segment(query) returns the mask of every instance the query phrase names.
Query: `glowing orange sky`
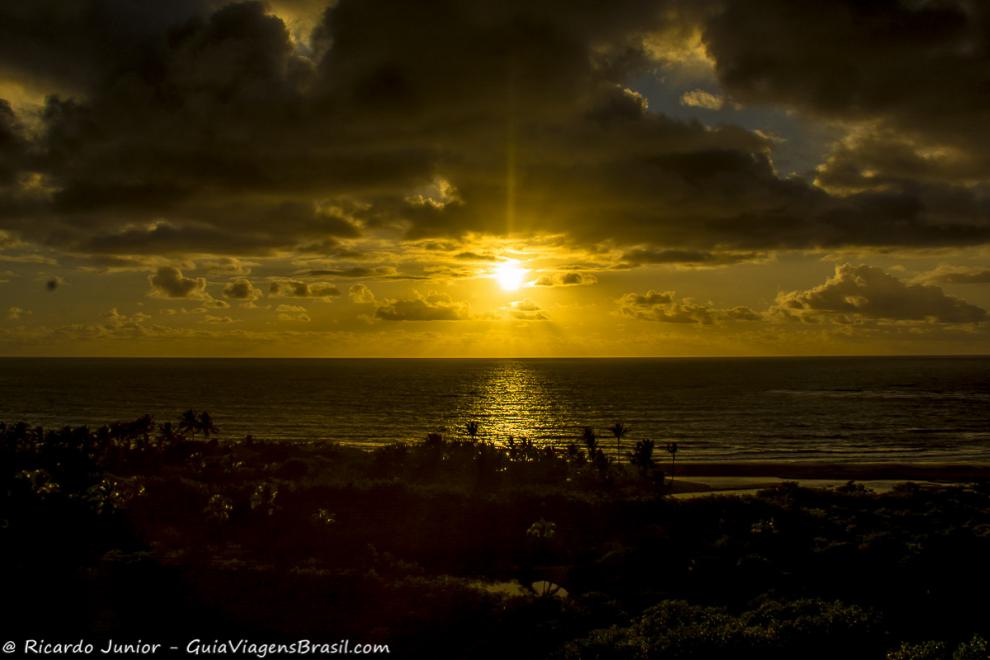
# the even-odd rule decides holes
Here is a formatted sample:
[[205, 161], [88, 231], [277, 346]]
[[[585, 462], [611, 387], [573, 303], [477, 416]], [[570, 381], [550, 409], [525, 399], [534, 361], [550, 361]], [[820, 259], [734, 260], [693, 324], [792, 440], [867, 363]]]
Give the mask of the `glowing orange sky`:
[[781, 0], [617, 3], [602, 6], [472, 0], [425, 4], [385, 0], [247, 2], [192, 0], [138, 8], [122, 0], [71, 8], [46, 0], [0, 7], [0, 263], [0, 355], [160, 355], [385, 356], [718, 355], [988, 352], [990, 292], [987, 134], [983, 99], [972, 91], [989, 49], [956, 47], [987, 41], [979, 8], [963, 3], [892, 5], [868, 14], [852, 1], [816, 8], [813, 18]]

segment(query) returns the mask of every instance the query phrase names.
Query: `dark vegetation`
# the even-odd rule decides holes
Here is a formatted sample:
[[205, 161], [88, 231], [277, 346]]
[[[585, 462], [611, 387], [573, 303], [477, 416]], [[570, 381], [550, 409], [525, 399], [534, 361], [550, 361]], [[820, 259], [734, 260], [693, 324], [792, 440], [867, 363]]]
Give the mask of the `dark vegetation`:
[[[418, 445], [393, 444], [370, 452], [337, 447], [220, 441], [209, 414], [188, 412], [176, 423], [155, 424], [150, 417], [93, 430], [78, 427], [47, 431], [22, 424], [0, 426], [0, 536], [2, 579], [10, 608], [4, 627], [27, 637], [185, 640], [203, 638], [354, 640], [389, 643], [393, 656], [487, 658], [866, 658], [964, 660], [988, 657], [990, 572], [990, 489], [981, 484], [933, 489], [906, 484], [887, 494], [874, 494], [855, 484], [827, 492], [789, 484], [748, 497], [671, 498], [651, 441], [641, 439], [618, 461], [605, 455], [592, 428], [561, 453], [517, 439], [498, 447], [477, 440], [477, 426], [464, 427], [472, 440], [451, 442], [434, 433]], [[611, 429], [618, 446], [625, 434]]]

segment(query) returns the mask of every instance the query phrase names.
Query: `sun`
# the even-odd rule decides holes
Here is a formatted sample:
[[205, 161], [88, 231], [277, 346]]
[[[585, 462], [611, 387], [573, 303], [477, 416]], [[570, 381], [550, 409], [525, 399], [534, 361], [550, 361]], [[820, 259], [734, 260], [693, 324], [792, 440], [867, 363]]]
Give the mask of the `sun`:
[[503, 291], [515, 291], [519, 289], [523, 286], [527, 270], [519, 266], [519, 262], [514, 260], [507, 260], [497, 265], [494, 270], [493, 277]]

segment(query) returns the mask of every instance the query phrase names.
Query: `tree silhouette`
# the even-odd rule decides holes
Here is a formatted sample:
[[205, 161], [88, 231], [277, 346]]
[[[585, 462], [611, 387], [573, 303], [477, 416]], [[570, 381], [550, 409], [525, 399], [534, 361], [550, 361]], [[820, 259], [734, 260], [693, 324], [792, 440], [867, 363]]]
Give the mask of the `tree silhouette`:
[[473, 443], [475, 441], [479, 432], [480, 427], [478, 421], [470, 421], [465, 424], [465, 430], [470, 437]]
[[158, 426], [159, 432], [157, 438], [157, 445], [160, 450], [164, 446], [172, 446], [178, 441], [179, 436], [172, 422], [164, 422]]
[[649, 472], [655, 465], [653, 454], [655, 444], [653, 440], [645, 439], [636, 442], [634, 449], [630, 454], [630, 462], [644, 473]]
[[664, 474], [657, 464], [654, 456], [655, 442], [651, 439], [644, 439], [636, 442], [633, 451], [629, 452], [629, 457], [630, 463], [638, 469], [641, 479], [650, 482], [658, 493], [662, 491], [665, 485]]
[[588, 450], [589, 452], [595, 449], [598, 449], [598, 437], [595, 433], [595, 430], [589, 426], [585, 426], [583, 431], [581, 431], [581, 439], [584, 440], [584, 445]]
[[181, 434], [188, 434], [194, 437], [199, 429], [199, 421], [194, 410], [190, 409], [181, 414], [178, 427]]
[[670, 488], [672, 493], [673, 488], [675, 473], [676, 456], [678, 449], [678, 443], [676, 442], [666, 443], [666, 449], [669, 454], [670, 452], [672, 465], [671, 468], [671, 473]]
[[210, 414], [206, 411], [202, 411], [199, 415], [197, 422], [198, 429], [208, 441], [210, 439], [210, 435], [219, 432], [219, 430], [215, 425]]
[[608, 459], [604, 452], [598, 446], [598, 440], [593, 427], [584, 427], [582, 434], [582, 439], [587, 450], [588, 460], [598, 471], [604, 478], [608, 468]]
[[594, 460], [594, 455], [598, 452], [597, 436], [593, 428], [587, 425], [582, 432], [582, 439], [588, 454], [589, 460]]
[[195, 437], [195, 435], [201, 433], [207, 441], [211, 435], [220, 432], [208, 411], [203, 411], [198, 414], [192, 409], [185, 411], [181, 416], [178, 425], [178, 430], [181, 435], [189, 435]]
[[616, 422], [609, 429], [616, 438], [617, 446], [616, 454], [618, 458], [621, 454], [621, 439], [628, 434], [629, 430], [622, 422]]

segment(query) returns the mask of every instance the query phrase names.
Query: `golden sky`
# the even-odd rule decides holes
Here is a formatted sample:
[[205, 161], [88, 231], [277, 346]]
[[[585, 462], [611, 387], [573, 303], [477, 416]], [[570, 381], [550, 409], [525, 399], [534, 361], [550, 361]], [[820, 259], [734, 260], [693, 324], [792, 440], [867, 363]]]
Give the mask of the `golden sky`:
[[0, 6], [0, 330], [2, 355], [433, 356], [604, 356], [985, 353], [990, 349], [990, 125], [985, 94], [990, 85], [990, 10], [970, 1], [798, 4], [784, 0], [620, 0], [608, 3], [496, 0], [282, 0], [270, 3], [185, 0], [169, 2], [23, 0]]

